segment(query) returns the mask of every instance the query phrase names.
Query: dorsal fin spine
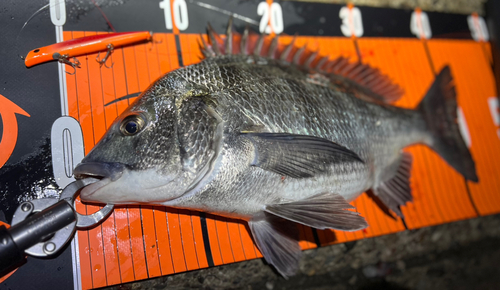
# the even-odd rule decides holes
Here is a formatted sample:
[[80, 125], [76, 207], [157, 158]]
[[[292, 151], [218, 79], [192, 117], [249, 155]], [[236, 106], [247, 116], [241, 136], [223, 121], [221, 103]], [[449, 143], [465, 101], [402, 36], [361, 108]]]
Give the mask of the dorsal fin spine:
[[228, 54], [233, 54], [233, 35], [232, 31], [233, 25], [232, 26], [233, 19], [234, 18], [230, 17], [226, 33], [227, 36], [225, 40], [225, 53]]
[[213, 29], [210, 24], [209, 22], [208, 24], [208, 35], [212, 45], [212, 48], [214, 52], [216, 55], [220, 55], [221, 54], [219, 48], [219, 43], [217, 38], [219, 38], [218, 35]]
[[325, 64], [326, 64], [329, 59], [329, 58], [330, 57], [326, 56], [322, 58], [318, 61], [318, 62], [315, 67], [315, 69], [319, 71], [323, 71], [322, 69]]
[[256, 45], [254, 49], [253, 55], [256, 56], [260, 56], [261, 50], [262, 52], [262, 46], [263, 48], [265, 34], [260, 34]]
[[278, 44], [279, 36], [275, 36], [272, 41], [268, 52], [268, 57], [272, 59], [275, 59], [276, 53], [278, 49]]
[[296, 36], [298, 35], [295, 35], [290, 43], [291, 44], [288, 44], [281, 54], [280, 56], [280, 60], [285, 61], [286, 61], [288, 57], [294, 46], [296, 40]]
[[300, 62], [299, 64], [302, 55], [305, 50], [305, 45], [298, 49], [298, 50], [293, 57], [293, 64], [300, 65]]
[[314, 51], [316, 52], [311, 53], [305, 62], [303, 66], [310, 68], [312, 68], [312, 64], [313, 62], [317, 57], [319, 53], [319, 51]]
[[370, 74], [370, 71], [367, 66], [359, 66], [361, 67], [361, 71], [359, 73], [358, 77], [355, 79], [359, 82], [365, 78]]
[[[235, 33], [232, 28], [232, 16], [226, 31], [227, 36], [223, 39], [216, 33], [210, 24], [208, 23], [207, 32], [209, 43], [207, 44], [203, 38], [200, 46], [205, 57], [215, 57], [221, 55], [228, 55], [238, 53], [245, 55], [252, 55], [256, 57], [265, 56], [271, 59], [277, 59], [294, 64], [303, 68], [319, 72], [341, 76], [345, 79], [349, 80], [360, 86], [364, 87], [376, 95], [367, 94], [366, 98], [378, 101], [382, 100], [387, 103], [392, 102], [396, 100], [403, 95], [403, 90], [397, 85], [392, 82], [390, 78], [380, 72], [377, 68], [373, 68], [368, 65], [358, 62], [349, 62], [348, 58], [341, 56], [331, 61], [328, 56], [323, 56], [319, 55], [319, 50], [313, 51], [306, 49], [306, 45], [299, 47], [295, 46], [296, 38], [296, 34], [292, 39], [290, 43], [286, 45], [280, 45], [278, 35], [270, 39], [266, 39], [266, 34], [260, 34], [255, 42], [255, 36], [250, 36], [248, 27], [246, 27], [241, 37], [238, 44], [235, 39]], [[256, 44], [251, 47], [251, 43]]]
[[248, 42], [249, 28], [250, 27], [246, 26], [240, 43], [240, 52], [245, 55], [249, 54], [248, 53]]
[[360, 73], [363, 72], [364, 69], [366, 69], [366, 67], [360, 65], [353, 69], [353, 70], [346, 76], [354, 80], [356, 80], [359, 76]]

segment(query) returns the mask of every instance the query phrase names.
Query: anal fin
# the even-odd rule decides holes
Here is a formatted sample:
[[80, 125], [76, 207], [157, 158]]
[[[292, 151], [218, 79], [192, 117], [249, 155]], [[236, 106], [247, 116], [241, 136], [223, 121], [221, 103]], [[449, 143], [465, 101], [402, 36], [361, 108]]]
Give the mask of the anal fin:
[[302, 200], [288, 203], [267, 205], [264, 211], [288, 220], [303, 224], [318, 229], [334, 229], [346, 231], [353, 231], [363, 229], [368, 226], [365, 219], [357, 212], [346, 210], [354, 208], [341, 195], [332, 193], [325, 193]]
[[388, 171], [388, 176], [377, 187], [373, 188], [374, 193], [380, 198], [385, 205], [400, 217], [404, 217], [399, 207], [407, 203], [412, 201], [410, 182], [410, 173], [413, 159], [411, 154], [403, 152], [398, 160], [396, 160]]
[[[255, 241], [259, 249], [262, 253], [266, 261], [274, 266], [280, 274], [286, 278], [294, 275], [298, 271], [300, 258], [302, 254], [301, 249], [297, 241], [298, 236], [295, 224], [291, 224], [279, 218], [264, 212], [262, 212], [253, 216], [249, 222], [249, 226]], [[293, 237], [294, 233], [297, 237]]]

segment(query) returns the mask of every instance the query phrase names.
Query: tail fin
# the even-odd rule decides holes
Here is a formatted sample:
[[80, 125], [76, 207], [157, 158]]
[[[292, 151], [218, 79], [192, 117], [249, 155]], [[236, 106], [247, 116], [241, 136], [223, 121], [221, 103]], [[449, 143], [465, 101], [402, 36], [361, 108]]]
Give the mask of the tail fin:
[[476, 182], [478, 182], [474, 161], [462, 137], [457, 120], [457, 105], [455, 88], [449, 67], [445, 66], [441, 71], [428, 91], [426, 95], [417, 108], [422, 114], [431, 133], [432, 139], [431, 148], [437, 152], [444, 160], [467, 179]]

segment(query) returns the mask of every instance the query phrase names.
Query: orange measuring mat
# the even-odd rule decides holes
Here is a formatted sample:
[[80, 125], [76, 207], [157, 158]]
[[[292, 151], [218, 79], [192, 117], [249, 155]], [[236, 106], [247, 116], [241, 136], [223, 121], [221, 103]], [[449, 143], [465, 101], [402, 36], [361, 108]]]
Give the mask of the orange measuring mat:
[[151, 32], [145, 31], [141, 31], [139, 32], [126, 32], [107, 34], [109, 33], [80, 37], [32, 50], [28, 54], [25, 59], [25, 63], [26, 67], [31, 67], [35, 65], [55, 60], [59, 60], [62, 57], [67, 59], [73, 57], [100, 52], [140, 42], [149, 40], [152, 36]]
[[[402, 231], [405, 227], [412, 229], [500, 212], [500, 182], [496, 180], [500, 172], [500, 165], [492, 161], [500, 158], [500, 141], [486, 101], [495, 94], [495, 87], [484, 44], [467, 41], [428, 40], [427, 43], [434, 66], [437, 70], [446, 64], [450, 64], [455, 80], [459, 106], [463, 109], [472, 140], [471, 151], [476, 163], [480, 183], [468, 183], [436, 154], [425, 146], [417, 145], [404, 149], [414, 155], [411, 183], [414, 200], [401, 208], [406, 220], [390, 217], [365, 193], [352, 203], [370, 224], [367, 229], [355, 232], [345, 232], [333, 230], [317, 230], [299, 225], [300, 246], [306, 249]], [[208, 214], [156, 206], [129, 206], [116, 208], [113, 213], [104, 223], [89, 231], [78, 231], [81, 281], [83, 289], [95, 288], [262, 257], [254, 243], [245, 222], [233, 220]], [[129, 98], [104, 106], [114, 100], [141, 92], [161, 75], [184, 65], [196, 63], [202, 59], [197, 34], [154, 34], [152, 43], [117, 48], [111, 56], [112, 69], [102, 68], [94, 61], [96, 53], [77, 57], [83, 67], [73, 76], [67, 76], [69, 115], [78, 120], [82, 126], [86, 154], [93, 147], [113, 121], [135, 98]], [[377, 68], [405, 90], [405, 94], [395, 105], [413, 109], [420, 101], [435, 77], [423, 42], [417, 39], [306, 37], [296, 38], [296, 46], [308, 45], [311, 49], [319, 49], [321, 55], [349, 57], [351, 62], [358, 61], [357, 45], [361, 61]], [[64, 32], [65, 40], [97, 34], [84, 32]], [[77, 210], [91, 213], [98, 208], [77, 202]], [[279, 41], [287, 45], [293, 37], [281, 36]]]
[[460, 105], [462, 109], [469, 129], [471, 140], [470, 150], [476, 164], [476, 168], [480, 182], [476, 184], [469, 181], [468, 185], [479, 214], [483, 215], [496, 213], [500, 211], [500, 165], [496, 161], [500, 156], [500, 140], [488, 106], [488, 98], [496, 97], [496, 91], [494, 77], [490, 72], [489, 57], [483, 53], [483, 43], [455, 40], [433, 40], [428, 42], [430, 54], [437, 69], [446, 64], [450, 65], [455, 78]]
[[[413, 155], [414, 159], [412, 171], [412, 194], [414, 198], [414, 202], [402, 207], [409, 228], [420, 227], [448, 221], [470, 218], [476, 216], [468, 196], [466, 187], [462, 177], [457, 173], [438, 156], [425, 146], [418, 145], [404, 149]], [[389, 76], [406, 91], [396, 105], [409, 108], [413, 108], [420, 102], [434, 78], [430, 65], [426, 60], [426, 54], [424, 45], [420, 40], [414, 39], [359, 39], [358, 43], [363, 61], [376, 67]], [[415, 205], [422, 202], [428, 206], [417, 207], [421, 212], [415, 212]]]

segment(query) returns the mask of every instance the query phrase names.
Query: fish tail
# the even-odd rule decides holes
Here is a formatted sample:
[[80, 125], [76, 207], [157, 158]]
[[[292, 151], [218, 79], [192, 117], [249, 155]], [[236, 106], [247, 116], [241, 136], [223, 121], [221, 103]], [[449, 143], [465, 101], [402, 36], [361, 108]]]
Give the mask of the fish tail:
[[474, 161], [462, 137], [457, 120], [457, 104], [455, 88], [449, 66], [445, 66], [441, 71], [417, 108], [423, 116], [431, 136], [431, 139], [428, 145], [434, 150], [451, 166], [468, 180], [478, 182]]

